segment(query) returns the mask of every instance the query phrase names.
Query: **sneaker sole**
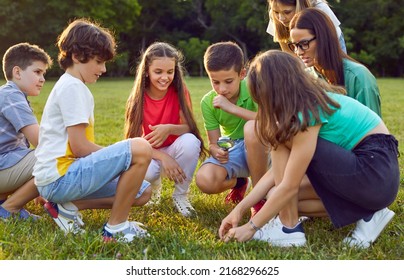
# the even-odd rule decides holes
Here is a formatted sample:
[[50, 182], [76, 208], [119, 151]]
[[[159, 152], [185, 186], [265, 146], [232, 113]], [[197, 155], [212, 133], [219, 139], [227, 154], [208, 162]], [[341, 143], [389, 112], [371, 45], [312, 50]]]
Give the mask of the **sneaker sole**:
[[273, 240], [275, 239], [255, 238], [253, 236], [252, 240], [257, 240], [269, 243], [270, 245], [278, 247], [293, 247], [291, 246], [298, 247], [305, 246], [307, 241], [306, 237], [302, 238], [291, 239]]
[[284, 240], [286, 239], [280, 240], [270, 240], [272, 239], [267, 240], [268, 243], [274, 246], [281, 247], [292, 247], [292, 246], [296, 247], [300, 247], [305, 245], [307, 241], [305, 237], [304, 239], [290, 239]]

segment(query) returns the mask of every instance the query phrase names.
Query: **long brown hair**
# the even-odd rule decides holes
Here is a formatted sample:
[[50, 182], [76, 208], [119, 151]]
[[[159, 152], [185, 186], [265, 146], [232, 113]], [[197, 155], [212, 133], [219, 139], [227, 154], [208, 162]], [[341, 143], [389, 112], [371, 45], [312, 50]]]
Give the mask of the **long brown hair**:
[[178, 96], [180, 107], [184, 115], [185, 120], [189, 126], [191, 131], [201, 142], [201, 148], [200, 157], [204, 158], [207, 153], [206, 149], [193, 115], [189, 97], [189, 102], [186, 96], [182, 65], [183, 57], [182, 53], [173, 46], [165, 42], [155, 42], [149, 46], [143, 54], [137, 68], [134, 84], [126, 104], [125, 123], [124, 132], [126, 138], [138, 137], [142, 136], [143, 111], [145, 90], [150, 84], [150, 80], [146, 75], [153, 60], [164, 57], [173, 58], [175, 61], [174, 77], [172, 84]]
[[253, 99], [258, 105], [257, 120], [255, 129], [259, 139], [264, 145], [271, 146], [275, 149], [279, 144], [283, 144], [292, 139], [294, 135], [301, 131], [305, 131], [313, 120], [313, 118], [317, 123], [320, 119], [320, 110], [329, 116], [335, 111], [330, 106], [337, 108], [341, 106], [327, 95], [325, 91], [340, 91], [340, 88], [336, 88], [319, 79], [315, 79], [312, 75], [306, 72], [303, 64], [300, 59], [288, 53], [276, 50], [270, 50], [255, 57], [251, 63], [248, 75], [248, 84], [251, 95]]
[[310, 0], [268, 0], [269, 9], [268, 7], [268, 9], [270, 18], [271, 18], [274, 24], [274, 30], [275, 32], [274, 37], [274, 41], [276, 42], [280, 42], [287, 43], [289, 40], [290, 35], [289, 30], [289, 28], [283, 25], [277, 18], [273, 13], [273, 11], [271, 8], [273, 4], [282, 3], [280, 4], [291, 6], [295, 6], [295, 13], [297, 13], [304, 9], [312, 6], [312, 4]]
[[318, 9], [314, 8], [308, 8], [294, 15], [290, 23], [290, 29], [296, 28], [301, 29], [307, 29], [310, 33], [316, 37], [316, 59], [320, 69], [317, 69], [331, 84], [336, 85], [345, 86], [343, 67], [343, 60], [344, 58], [360, 63], [350, 57], [341, 50], [335, 27], [330, 18], [325, 13]]

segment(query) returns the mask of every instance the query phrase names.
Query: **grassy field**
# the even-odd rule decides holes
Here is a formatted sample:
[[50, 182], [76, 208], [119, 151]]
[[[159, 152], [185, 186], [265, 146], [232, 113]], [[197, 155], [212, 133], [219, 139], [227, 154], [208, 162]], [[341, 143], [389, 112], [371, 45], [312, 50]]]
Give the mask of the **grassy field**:
[[[404, 215], [403, 211], [404, 199], [404, 156], [399, 157], [401, 177], [399, 196], [390, 207], [397, 214], [375, 243], [369, 250], [357, 250], [342, 245], [341, 241], [353, 227], [349, 226], [342, 229], [334, 229], [329, 220], [321, 218], [306, 221], [304, 225], [308, 240], [307, 246], [299, 248], [277, 248], [258, 241], [224, 244], [218, 240], [217, 231], [221, 221], [232, 208], [223, 204], [225, 194], [215, 195], [203, 195], [193, 182], [191, 186], [191, 200], [198, 214], [197, 218], [187, 219], [177, 213], [171, 203], [172, 184], [165, 182], [163, 190], [163, 201], [159, 206], [133, 208], [129, 218], [145, 224], [151, 234], [149, 238], [138, 240], [130, 244], [121, 244], [117, 243], [105, 244], [100, 239], [100, 229], [109, 216], [109, 210], [88, 210], [83, 212], [87, 232], [84, 236], [64, 235], [44, 212], [41, 208], [30, 203], [27, 208], [34, 213], [46, 217], [38, 222], [20, 222], [16, 221], [0, 222], [0, 259], [51, 260], [81, 259], [88, 260], [112, 259], [163, 260], [260, 260], [267, 259], [290, 260], [340, 260], [385, 259], [400, 260], [404, 259]], [[113, 79], [103, 78], [95, 84], [89, 86], [95, 97], [96, 142], [105, 146], [122, 139], [125, 103], [132, 85], [132, 79]], [[403, 93], [404, 79], [378, 79], [382, 97], [382, 109], [384, 121], [400, 143], [404, 143], [404, 97]], [[200, 115], [199, 100], [211, 88], [207, 78], [189, 78], [187, 83], [192, 95], [195, 115], [203, 132], [202, 119]], [[30, 100], [39, 121], [47, 97], [55, 81], [47, 81], [41, 95]], [[403, 145], [399, 149], [403, 155]]]

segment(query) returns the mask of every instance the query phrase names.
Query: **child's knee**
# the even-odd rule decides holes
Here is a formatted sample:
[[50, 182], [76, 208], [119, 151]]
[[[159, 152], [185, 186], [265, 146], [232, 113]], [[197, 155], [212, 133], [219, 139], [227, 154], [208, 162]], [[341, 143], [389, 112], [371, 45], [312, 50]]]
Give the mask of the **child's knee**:
[[201, 142], [194, 134], [188, 133], [181, 135], [180, 139], [180, 146], [183, 152], [189, 156], [197, 155], [197, 159], [199, 156]]
[[150, 162], [152, 157], [152, 148], [148, 141], [142, 138], [138, 137], [139, 138], [132, 138], [130, 141], [131, 145], [132, 159], [132, 163], [138, 163], [145, 164], [149, 165]]
[[248, 145], [250, 143], [254, 143], [259, 141], [257, 136], [255, 132], [255, 121], [249, 121], [245, 124], [244, 129], [244, 140], [246, 145]]
[[215, 193], [212, 188], [213, 184], [213, 183], [210, 176], [204, 172], [200, 172], [200, 170], [196, 173], [195, 178], [195, 182], [198, 188], [204, 193], [211, 194]]

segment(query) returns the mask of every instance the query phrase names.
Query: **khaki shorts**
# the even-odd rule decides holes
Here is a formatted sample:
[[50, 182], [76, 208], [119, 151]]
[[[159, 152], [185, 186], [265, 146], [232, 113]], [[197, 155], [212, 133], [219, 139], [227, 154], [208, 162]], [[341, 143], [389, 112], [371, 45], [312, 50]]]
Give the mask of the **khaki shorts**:
[[36, 158], [33, 150], [15, 165], [9, 168], [0, 171], [0, 193], [7, 193], [12, 192], [19, 188], [33, 177], [32, 174], [34, 165], [36, 161]]

